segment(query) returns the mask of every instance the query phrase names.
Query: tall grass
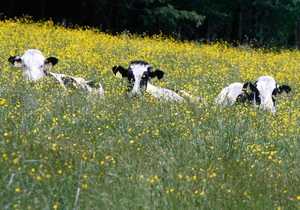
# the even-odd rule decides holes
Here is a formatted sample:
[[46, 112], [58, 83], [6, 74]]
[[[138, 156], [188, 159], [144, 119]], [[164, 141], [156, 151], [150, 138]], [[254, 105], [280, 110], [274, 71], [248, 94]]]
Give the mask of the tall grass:
[[[51, 21], [36, 23], [27, 20], [0, 22], [0, 119], [0, 209], [300, 209], [300, 204], [299, 107], [299, 51], [268, 51], [246, 47], [232, 47], [219, 43], [210, 45], [178, 42], [162, 36], [147, 37], [124, 34], [113, 36], [91, 29], [66, 29], [53, 25]], [[110, 67], [116, 65], [128, 66], [130, 61], [138, 59], [146, 61], [165, 72], [165, 78], [161, 81], [151, 81], [155, 85], [169, 88], [184, 89], [196, 96], [203, 98], [206, 102], [169, 103], [149, 98], [128, 98], [125, 93], [126, 81], [114, 77]], [[40, 49], [45, 57], [56, 56], [60, 62], [50, 70], [54, 72], [98, 80], [104, 86], [106, 97], [102, 98], [79, 91], [67, 91], [45, 79], [36, 83], [25, 83], [21, 70], [12, 66], [7, 60], [9, 56], [22, 54], [28, 48]], [[271, 75], [281, 84], [289, 84], [293, 89], [292, 94], [278, 96], [276, 115], [255, 107], [234, 106], [230, 108], [221, 109], [214, 105], [214, 99], [221, 89], [233, 82], [255, 81], [259, 75]]]

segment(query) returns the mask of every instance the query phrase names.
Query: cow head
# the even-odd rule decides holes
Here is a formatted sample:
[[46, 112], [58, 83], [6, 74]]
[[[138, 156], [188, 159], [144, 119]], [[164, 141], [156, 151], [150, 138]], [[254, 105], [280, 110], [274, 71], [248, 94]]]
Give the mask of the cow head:
[[12, 56], [8, 58], [8, 61], [17, 67], [22, 67], [23, 72], [26, 80], [29, 81], [36, 81], [40, 79], [47, 74], [45, 69], [48, 64], [50, 64], [55, 65], [58, 61], [58, 59], [54, 57], [50, 57], [46, 59], [39, 50], [32, 49], [27, 49], [22, 57], [16, 56]]
[[254, 99], [256, 103], [260, 105], [260, 107], [271, 111], [272, 112], [276, 112], [276, 98], [277, 94], [280, 94], [284, 92], [288, 93], [291, 91], [291, 87], [287, 85], [278, 86], [278, 85], [273, 77], [269, 76], [262, 76], [258, 78], [258, 79], [254, 84], [250, 83], [244, 83], [245, 88], [248, 84], [250, 84], [250, 89], [251, 91], [247, 96], [249, 100], [254, 101]]
[[131, 93], [132, 94], [141, 94], [141, 90], [144, 89], [142, 88], [147, 89], [147, 86], [149, 79], [156, 77], [159, 79], [163, 78], [164, 72], [160, 70], [151, 71], [153, 67], [151, 66], [147, 63], [143, 61], [132, 61], [129, 68], [127, 69], [121, 66], [115, 66], [111, 69], [115, 75], [120, 78], [124, 78], [127, 77], [129, 82], [128, 89]]

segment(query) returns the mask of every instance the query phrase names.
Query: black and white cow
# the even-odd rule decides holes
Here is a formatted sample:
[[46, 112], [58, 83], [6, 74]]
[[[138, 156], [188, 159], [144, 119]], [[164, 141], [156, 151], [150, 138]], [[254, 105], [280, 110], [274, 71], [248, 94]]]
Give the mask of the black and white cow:
[[240, 83], [233, 83], [226, 87], [221, 90], [216, 99], [215, 102], [223, 106], [229, 105], [230, 106], [237, 102], [255, 104], [259, 105], [261, 108], [266, 109], [272, 112], [276, 112], [276, 95], [284, 92], [289, 93], [292, 88], [287, 85], [278, 86], [274, 78], [270, 76], [260, 76], [255, 83], [248, 82], [244, 84]]
[[[129, 83], [128, 88], [130, 95], [142, 95], [143, 89], [147, 93], [156, 98], [159, 98], [171, 101], [185, 101], [179, 94], [172, 90], [154, 86], [150, 84], [149, 79], [156, 77], [159, 79], [163, 78], [164, 72], [160, 70], [151, 71], [153, 67], [146, 62], [142, 61], [132, 61], [128, 69], [121, 66], [115, 66], [111, 69], [115, 75], [120, 78], [128, 78]], [[183, 94], [188, 94], [184, 91], [182, 91]]]
[[54, 57], [50, 57], [46, 59], [39, 50], [33, 49], [29, 49], [21, 56], [13, 56], [9, 57], [8, 61], [17, 67], [21, 67], [26, 81], [37, 81], [41, 79], [46, 76], [54, 77], [63, 87], [63, 88], [67, 90], [66, 85], [79, 86], [86, 90], [90, 92], [95, 92], [101, 94], [99, 95], [104, 95], [104, 91], [100, 83], [96, 83], [93, 81], [87, 81], [82, 78], [78, 78], [71, 76], [63, 74], [59, 74], [45, 71], [48, 64], [52, 64], [53, 67], [58, 61], [58, 59]]
[[291, 87], [287, 85], [283, 85], [279, 86], [273, 77], [269, 76], [262, 76], [257, 79], [257, 81], [253, 84], [255, 88], [253, 91], [259, 94], [258, 96], [260, 100], [259, 103], [260, 107], [264, 109], [268, 110], [272, 112], [276, 112], [276, 98], [277, 94], [280, 94], [284, 92], [288, 93], [291, 91]]

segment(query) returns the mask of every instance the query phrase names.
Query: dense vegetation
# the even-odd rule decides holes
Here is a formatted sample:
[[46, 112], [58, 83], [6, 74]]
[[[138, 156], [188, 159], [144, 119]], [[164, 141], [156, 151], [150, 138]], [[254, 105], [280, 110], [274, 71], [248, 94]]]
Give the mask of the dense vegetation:
[[[299, 134], [300, 113], [299, 96], [299, 50], [269, 51], [247, 47], [230, 47], [225, 43], [217, 43], [212, 45], [183, 42], [161, 36], [145, 37], [122, 34], [117, 36], [112, 36], [93, 29], [65, 29], [49, 21], [39, 23], [6, 21], [0, 23], [0, 113], [0, 209], [7, 209], [278, 209], [300, 209], [299, 174], [300, 157]], [[125, 93], [126, 81], [116, 78], [110, 68], [115, 65], [128, 66], [129, 62], [137, 59], [144, 60], [167, 73], [162, 81], [151, 81], [157, 86], [187, 90], [191, 94], [204, 98], [203, 102], [169, 103], [147, 97], [130, 99]], [[36, 48], [42, 51], [45, 57], [56, 56], [60, 62], [50, 70], [54, 72], [63, 73], [100, 81], [106, 92], [105, 99], [77, 90], [66, 91], [58, 85], [51, 84], [47, 78], [38, 83], [26, 83], [20, 69], [12, 66], [6, 59], [12, 55], [21, 55], [27, 48]], [[275, 115], [256, 107], [235, 106], [220, 110], [213, 100], [222, 88], [233, 82], [254, 81], [259, 75], [270, 75], [276, 78], [279, 84], [289, 84], [293, 89], [291, 94], [278, 96], [277, 111]]]
[[1, 4], [0, 13], [3, 13], [2, 19], [7, 18], [19, 17], [25, 14], [32, 16], [34, 20], [51, 19], [56, 23], [66, 20], [66, 26], [75, 25], [96, 27], [103, 31], [114, 34], [128, 30], [132, 33], [136, 33], [141, 34], [145, 32], [149, 35], [162, 33], [180, 40], [193, 40], [209, 42], [217, 40], [222, 40], [234, 43], [252, 43], [257, 46], [296, 46], [300, 47], [300, 0], [233, 0], [152, 0], [51, 0], [27, 1], [11, 0]]

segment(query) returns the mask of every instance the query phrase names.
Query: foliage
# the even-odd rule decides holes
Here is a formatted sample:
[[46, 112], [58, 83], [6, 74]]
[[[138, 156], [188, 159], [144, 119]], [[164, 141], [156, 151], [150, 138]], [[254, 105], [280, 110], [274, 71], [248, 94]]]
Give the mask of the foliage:
[[[10, 21], [0, 22], [0, 66], [1, 75], [0, 82], [0, 178], [0, 209], [296, 209], [300, 209], [299, 176], [299, 115], [299, 51], [253, 49], [249, 47], [229, 47], [227, 43], [204, 44], [181, 42], [162, 36], [141, 36], [124, 34], [112, 36], [91, 28], [65, 29], [50, 21], [35, 23], [24, 21], [20, 22]], [[42, 51], [45, 57], [54, 56], [59, 59], [58, 64], [52, 68], [52, 72], [63, 73], [100, 81], [106, 92], [105, 98], [74, 90], [67, 91], [45, 79], [36, 83], [26, 83], [20, 70], [8, 63], [7, 58], [12, 55], [20, 55], [28, 48], [36, 48]], [[202, 102], [170, 103], [156, 100], [148, 97], [128, 98], [125, 92], [126, 82], [115, 77], [110, 68], [115, 65], [129, 66], [130, 60], [144, 60], [167, 73], [162, 81], [151, 81], [155, 85], [168, 88], [183, 89], [196, 96], [203, 98]], [[221, 109], [214, 104], [214, 99], [222, 88], [233, 82], [254, 81], [259, 75], [270, 75], [276, 78], [279, 84], [289, 84], [293, 89], [291, 94], [278, 97], [276, 115], [255, 107], [234, 106], [229, 108]]]
[[160, 25], [165, 27], [161, 27], [162, 30], [164, 34], [172, 34], [172, 32], [177, 32], [178, 37], [182, 34], [181, 27], [183, 27], [190, 22], [192, 22], [193, 27], [197, 28], [198, 27], [202, 24], [205, 18], [203, 15], [199, 15], [194, 11], [179, 10], [175, 9], [173, 5], [167, 4], [169, 5], [158, 7], [154, 9], [145, 8], [145, 13], [142, 14], [141, 17], [143, 19], [145, 26], [150, 28], [156, 25]]
[[208, 0], [128, 0], [69, 0], [35, 1], [29, 2], [23, 1], [11, 0], [6, 4], [2, 5], [0, 9], [0, 19], [19, 17], [23, 15], [31, 15], [35, 21], [43, 19], [50, 19], [57, 23], [65, 22], [67, 27], [71, 27], [75, 25], [96, 27], [103, 31], [115, 34], [125, 31], [141, 34], [146, 33], [150, 36], [162, 33], [168, 36], [172, 36], [180, 41], [187, 40], [204, 41], [208, 43], [214, 41], [224, 40], [231, 43], [244, 44], [248, 44], [252, 43], [259, 47], [283, 47], [300, 47], [300, 20], [299, 16], [300, 8], [300, 0], [264, 0], [260, 1], [236, 0], [232, 1]]

